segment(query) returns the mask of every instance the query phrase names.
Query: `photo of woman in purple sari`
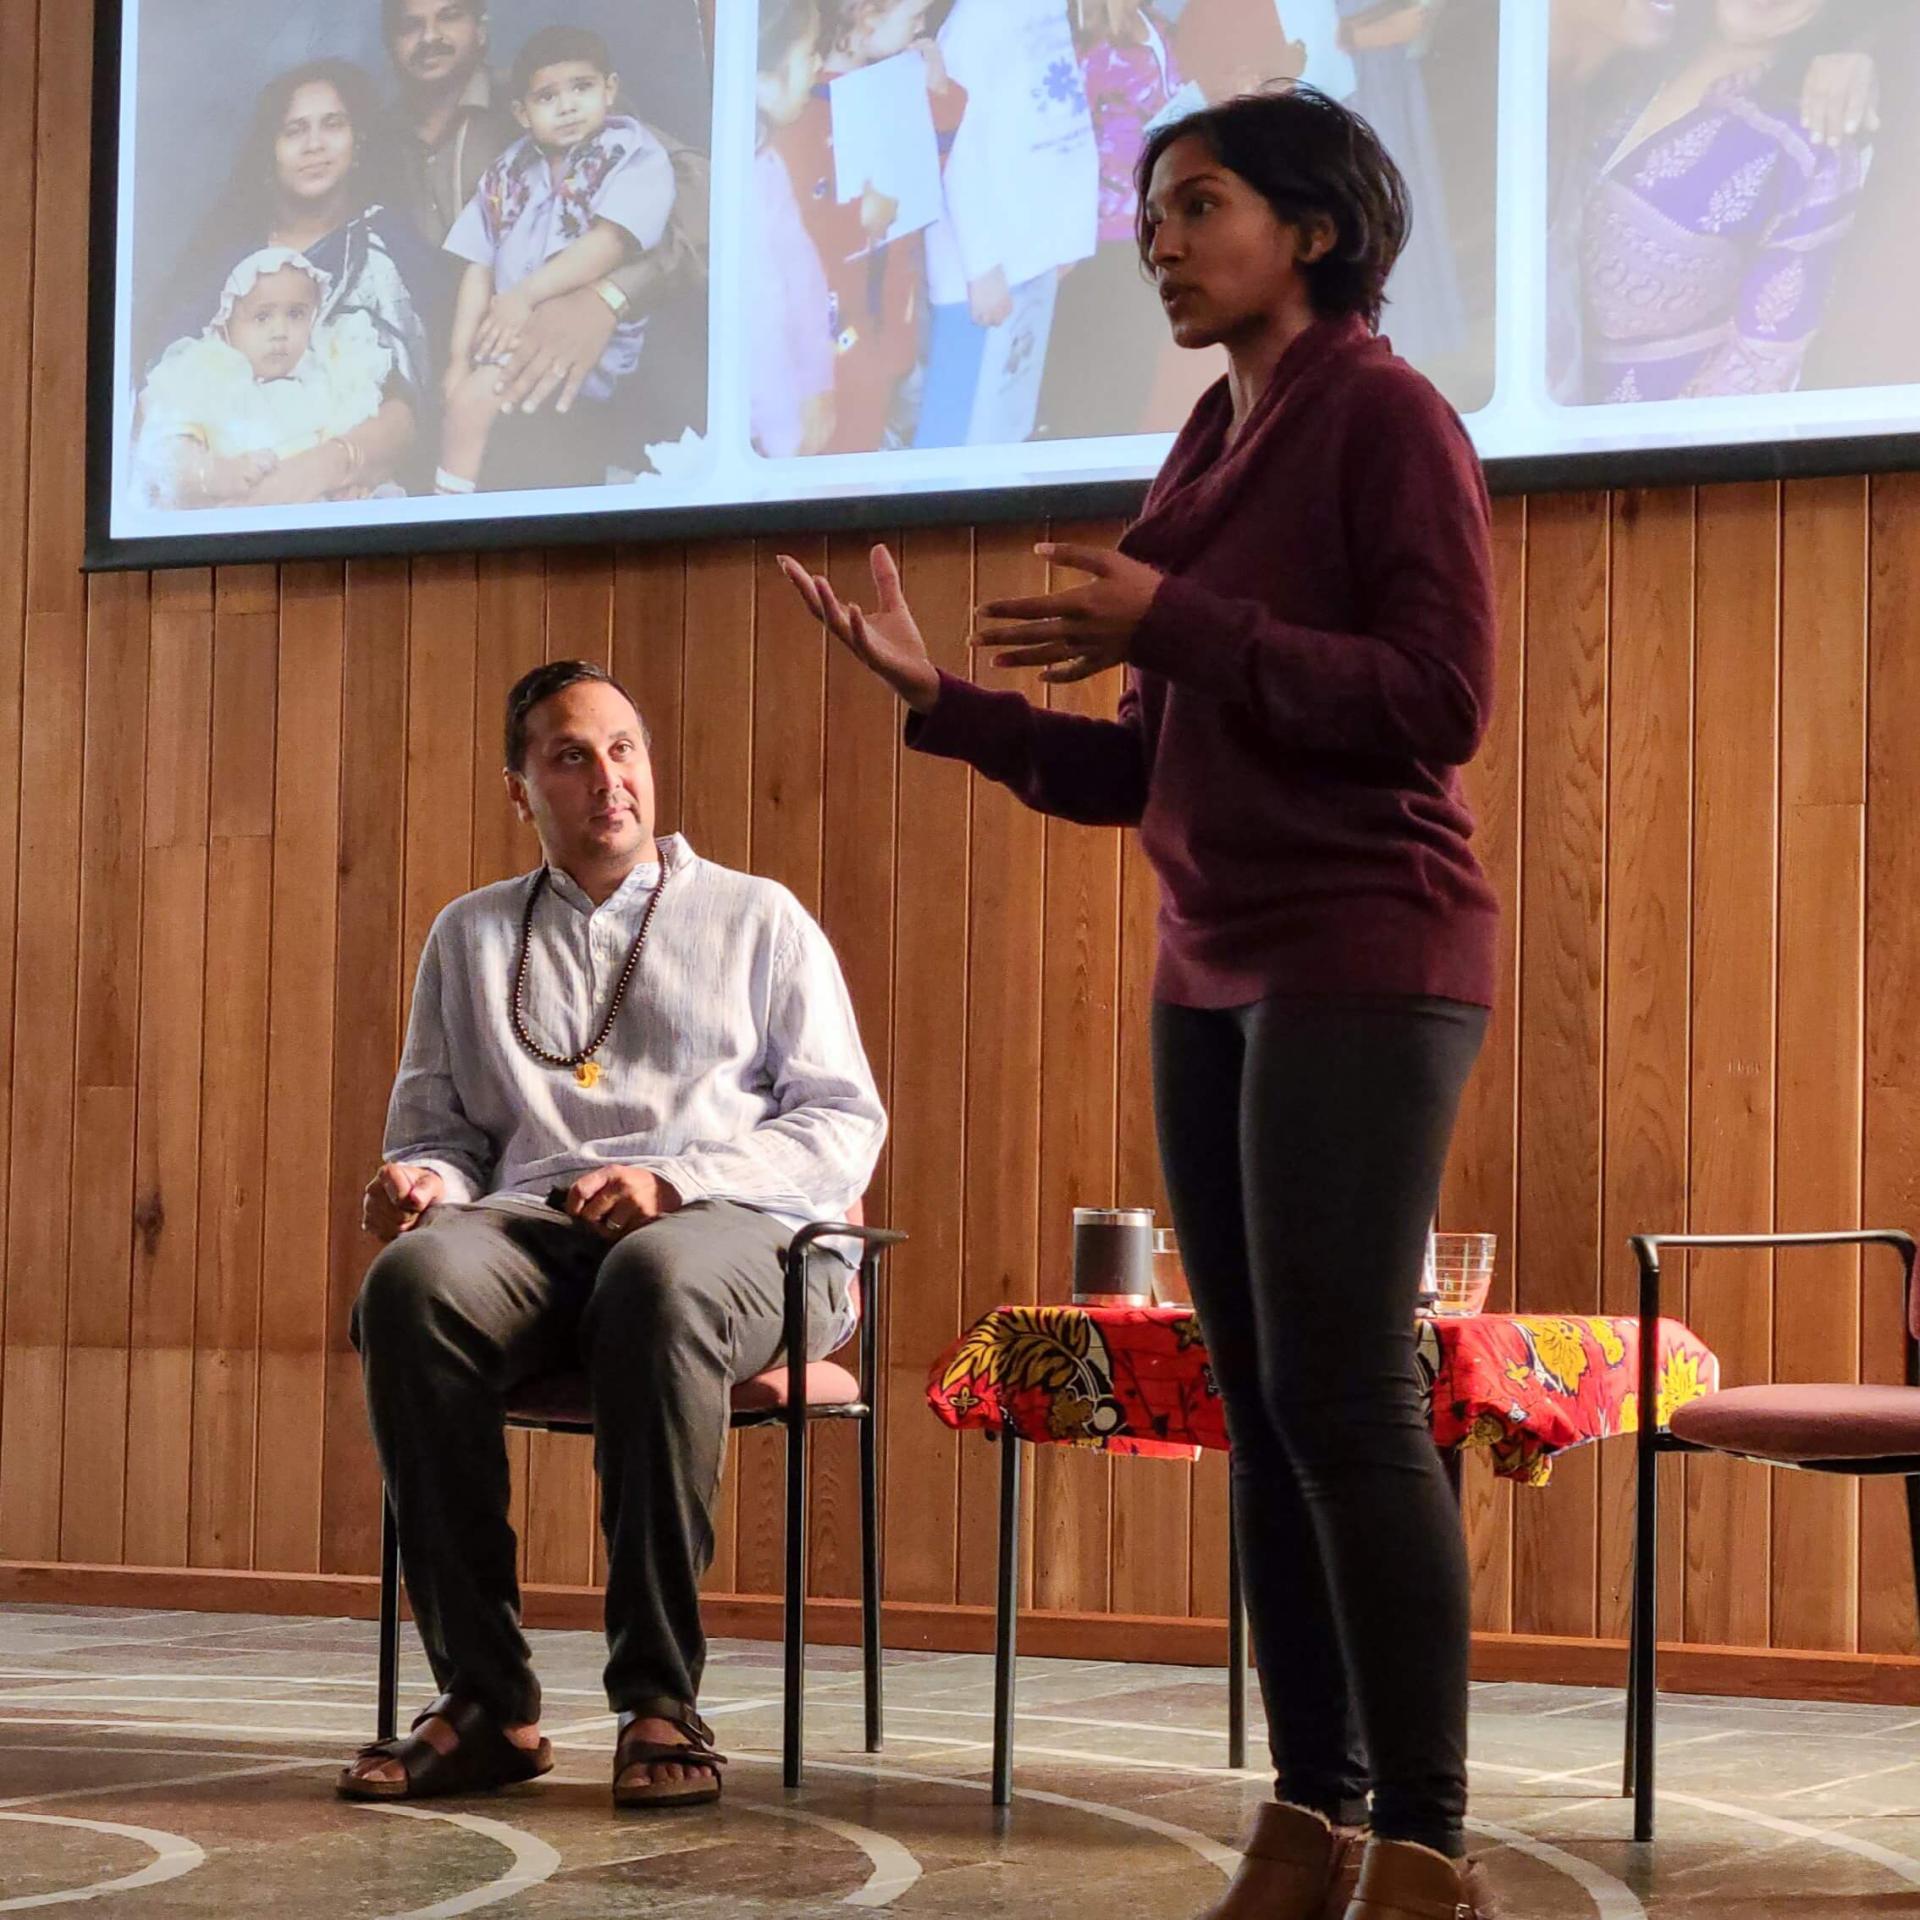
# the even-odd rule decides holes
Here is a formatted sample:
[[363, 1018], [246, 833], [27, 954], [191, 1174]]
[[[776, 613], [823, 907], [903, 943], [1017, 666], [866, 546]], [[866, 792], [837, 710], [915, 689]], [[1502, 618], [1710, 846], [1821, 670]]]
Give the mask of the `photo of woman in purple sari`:
[[1658, 54], [1608, 69], [1609, 92], [1585, 151], [1577, 253], [1583, 362], [1579, 397], [1587, 404], [1794, 391], [1833, 294], [1837, 259], [1859, 204], [1871, 162], [1870, 132], [1809, 126], [1804, 103], [1809, 67], [1868, 33], [1881, 8], [1838, 0], [1681, 0], [1671, 43]]

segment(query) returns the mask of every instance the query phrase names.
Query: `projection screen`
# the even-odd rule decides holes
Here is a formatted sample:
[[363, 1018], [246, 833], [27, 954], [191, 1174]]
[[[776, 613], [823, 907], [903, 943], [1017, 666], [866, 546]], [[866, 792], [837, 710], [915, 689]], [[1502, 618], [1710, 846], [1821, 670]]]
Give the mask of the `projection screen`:
[[1382, 329], [1460, 410], [1498, 487], [1590, 485], [1920, 465], [1920, 254], [1909, 238], [1920, 187], [1920, 9], [1896, 0], [738, 0], [254, 0], [106, 0], [98, 12], [89, 422], [89, 565], [109, 567], [1040, 514], [1066, 517], [1130, 509], [1223, 353], [1176, 349], [1136, 248], [1133, 162], [1149, 130], [1196, 107], [1263, 84], [1311, 83], [1369, 118], [1404, 172], [1415, 216]]

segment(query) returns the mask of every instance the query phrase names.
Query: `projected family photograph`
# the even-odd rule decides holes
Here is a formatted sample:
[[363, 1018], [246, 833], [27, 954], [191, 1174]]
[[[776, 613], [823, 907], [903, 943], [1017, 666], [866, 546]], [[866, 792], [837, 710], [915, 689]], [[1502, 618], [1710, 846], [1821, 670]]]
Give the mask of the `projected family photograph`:
[[696, 0], [141, 0], [132, 128], [130, 284], [121, 289], [131, 379], [126, 494], [143, 507], [178, 510], [293, 507], [322, 501], [609, 485], [652, 470], [650, 452], [706, 431], [710, 73]]
[[1407, 177], [1414, 214], [1411, 242], [1390, 283], [1386, 333], [1466, 413], [1485, 404], [1493, 388], [1498, 5], [1487, 0], [760, 0], [754, 193], [757, 224], [749, 376], [752, 443], [765, 457], [1004, 444], [1173, 431], [1222, 365], [1218, 355], [1177, 350], [1139, 258], [1134, 165], [1151, 130], [1168, 118], [1264, 84], [1304, 80], [1354, 106], [1371, 120]]
[[1920, 13], [1908, 0], [1554, 0], [1550, 113], [1551, 169], [1548, 246], [1548, 392], [1566, 406], [1752, 395], [1920, 381], [1920, 336], [1913, 325], [1920, 280], [1909, 232], [1920, 175], [1920, 129], [1914, 124]]

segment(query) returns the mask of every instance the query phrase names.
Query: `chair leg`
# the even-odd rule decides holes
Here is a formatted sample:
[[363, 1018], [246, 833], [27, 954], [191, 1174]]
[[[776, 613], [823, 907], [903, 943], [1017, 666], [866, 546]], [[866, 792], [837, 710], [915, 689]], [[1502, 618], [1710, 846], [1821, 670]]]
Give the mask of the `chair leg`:
[[1229, 1766], [1235, 1770], [1246, 1767], [1247, 1719], [1247, 1630], [1242, 1570], [1235, 1527], [1230, 1510], [1228, 1543], [1229, 1561], [1228, 1632], [1229, 1656]]
[[782, 1784], [790, 1790], [801, 1786], [804, 1702], [804, 1643], [807, 1566], [806, 1539], [807, 1428], [803, 1420], [788, 1423], [786, 1504]]
[[1633, 1831], [1635, 1842], [1650, 1842], [1654, 1835], [1657, 1619], [1657, 1453], [1649, 1434], [1643, 1434], [1637, 1457], [1634, 1575], [1629, 1687], [1629, 1770], [1633, 1800]]
[[390, 1497], [383, 1492], [382, 1500], [376, 1741], [391, 1740], [396, 1734], [399, 1619], [399, 1568], [396, 1518]]
[[1920, 1603], [1920, 1477], [1908, 1476], [1904, 1482], [1908, 1514], [1911, 1551], [1914, 1571], [1917, 1603]]
[[870, 1411], [860, 1422], [860, 1472], [862, 1544], [862, 1610], [866, 1751], [880, 1752], [883, 1738], [881, 1613], [882, 1598], [878, 1498], [877, 1423]]
[[1018, 1521], [1020, 1497], [1021, 1441], [1009, 1430], [997, 1435], [1001, 1452], [992, 1775], [992, 1804], [997, 1807], [1009, 1806], [1012, 1796], [1012, 1740], [1014, 1708], [1019, 1551]]

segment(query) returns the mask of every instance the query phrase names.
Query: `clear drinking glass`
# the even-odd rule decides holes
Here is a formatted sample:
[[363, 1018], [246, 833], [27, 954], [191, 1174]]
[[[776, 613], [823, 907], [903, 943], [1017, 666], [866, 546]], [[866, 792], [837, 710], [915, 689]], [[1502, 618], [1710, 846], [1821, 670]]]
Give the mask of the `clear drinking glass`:
[[1153, 1230], [1152, 1284], [1153, 1298], [1156, 1305], [1190, 1305], [1190, 1295], [1178, 1250], [1175, 1229], [1162, 1227]]
[[1497, 1236], [1491, 1233], [1429, 1233], [1422, 1309], [1441, 1317], [1467, 1317], [1483, 1311], [1493, 1275]]

